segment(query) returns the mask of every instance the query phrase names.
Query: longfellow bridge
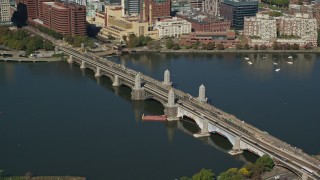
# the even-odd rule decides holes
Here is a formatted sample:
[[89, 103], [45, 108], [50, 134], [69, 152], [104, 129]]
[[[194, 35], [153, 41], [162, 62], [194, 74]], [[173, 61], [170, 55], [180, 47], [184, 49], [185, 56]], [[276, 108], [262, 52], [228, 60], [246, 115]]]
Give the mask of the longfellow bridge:
[[217, 133], [226, 137], [231, 143], [233, 147], [229, 153], [232, 155], [241, 154], [243, 150], [247, 150], [260, 156], [267, 154], [271, 156], [277, 165], [288, 169], [304, 179], [320, 179], [320, 161], [313, 157], [303, 152], [302, 150], [292, 146], [253, 126], [240, 120], [236, 117], [225, 112], [209, 104], [205, 96], [205, 88], [202, 84], [199, 88], [199, 97], [194, 97], [173, 87], [170, 81], [170, 71], [164, 71], [164, 81], [159, 81], [143, 74], [103, 58], [97, 57], [91, 54], [80, 52], [70, 47], [66, 46], [62, 43], [35, 30], [28, 27], [28, 30], [50, 40], [56, 45], [56, 49], [61, 51], [68, 55], [68, 63], [75, 63], [79, 64], [81, 69], [89, 68], [94, 71], [96, 77], [105, 76], [109, 77], [112, 81], [114, 86], [126, 85], [132, 89], [132, 100], [137, 100], [154, 99], [162, 103], [165, 108], [165, 114], [169, 121], [175, 121], [185, 116], [193, 119], [200, 128], [200, 132], [194, 134], [194, 137], [199, 138], [210, 135], [210, 133]]

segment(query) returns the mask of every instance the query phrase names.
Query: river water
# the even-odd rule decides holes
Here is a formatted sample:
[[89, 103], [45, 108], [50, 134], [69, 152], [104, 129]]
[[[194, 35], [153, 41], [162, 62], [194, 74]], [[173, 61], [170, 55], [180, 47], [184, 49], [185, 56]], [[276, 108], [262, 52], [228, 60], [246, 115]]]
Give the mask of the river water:
[[[130, 91], [128, 87], [113, 88], [109, 79], [105, 77], [96, 80], [91, 70], [81, 71], [77, 65], [70, 65], [65, 62], [53, 63], [0, 63], [0, 131], [1, 153], [0, 168], [12, 174], [21, 175], [28, 171], [38, 175], [67, 175], [86, 176], [89, 180], [118, 179], [174, 179], [185, 175], [189, 176], [203, 168], [212, 168], [216, 174], [231, 167], [240, 167], [247, 161], [253, 161], [256, 157], [249, 153], [236, 157], [231, 157], [226, 152], [232, 147], [225, 138], [216, 135], [200, 140], [194, 138], [190, 135], [198, 131], [197, 126], [188, 119], [175, 123], [141, 122], [141, 114], [163, 114], [163, 107], [160, 103], [151, 100], [134, 102], [130, 101]], [[187, 55], [161, 54], [137, 54], [111, 58], [112, 60], [147, 74], [158, 79], [163, 79], [163, 71], [169, 68], [174, 86], [195, 96], [197, 95], [199, 85], [203, 83], [206, 87], [207, 96], [212, 104], [266, 131], [311, 154], [317, 154], [320, 148], [319, 120], [320, 99], [318, 95], [320, 88], [320, 58], [314, 54], [294, 54], [292, 60], [286, 55], [277, 56], [273, 55], [248, 56], [253, 65], [249, 65], [244, 59], [244, 55], [211, 55], [191, 54]], [[286, 61], [293, 61], [292, 66]], [[274, 71], [280, 67], [279, 73]]]

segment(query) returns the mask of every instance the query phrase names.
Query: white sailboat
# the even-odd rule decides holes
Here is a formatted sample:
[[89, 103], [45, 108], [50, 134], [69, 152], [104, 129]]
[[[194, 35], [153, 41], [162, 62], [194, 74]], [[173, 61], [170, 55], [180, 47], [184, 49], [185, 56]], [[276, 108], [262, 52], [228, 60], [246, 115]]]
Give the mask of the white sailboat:
[[250, 61], [247, 63], [250, 65], [254, 64]]
[[280, 68], [278, 68], [274, 71], [279, 72], [280, 70]]
[[245, 60], [249, 60], [249, 58], [247, 57], [245, 57]]

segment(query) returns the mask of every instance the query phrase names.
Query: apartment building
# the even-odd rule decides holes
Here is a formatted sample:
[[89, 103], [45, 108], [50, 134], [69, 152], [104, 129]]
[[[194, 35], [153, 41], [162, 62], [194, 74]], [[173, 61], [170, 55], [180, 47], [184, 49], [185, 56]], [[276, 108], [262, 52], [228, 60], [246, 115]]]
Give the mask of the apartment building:
[[260, 45], [263, 44], [267, 45], [271, 45], [274, 40], [275, 40], [277, 36], [277, 32], [276, 19], [275, 19], [267, 14], [263, 14], [257, 13], [255, 17], [245, 17], [244, 20], [244, 26], [243, 33], [246, 37], [251, 39], [252, 40], [252, 44], [256, 44]]
[[[304, 44], [309, 43], [316, 47], [317, 43], [317, 20], [314, 18], [310, 17], [310, 14], [296, 13], [295, 16], [282, 17], [277, 19], [278, 29], [279, 35], [283, 37], [284, 36], [292, 36], [296, 38], [297, 39], [302, 39], [304, 42]], [[300, 45], [304, 45], [302, 44], [300, 43]]]

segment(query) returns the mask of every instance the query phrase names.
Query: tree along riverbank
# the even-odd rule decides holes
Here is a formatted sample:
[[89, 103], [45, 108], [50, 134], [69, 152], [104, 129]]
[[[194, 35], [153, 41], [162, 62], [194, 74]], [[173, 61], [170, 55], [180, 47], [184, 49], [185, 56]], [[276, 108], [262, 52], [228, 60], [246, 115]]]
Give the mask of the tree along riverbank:
[[189, 49], [184, 49], [174, 50], [170, 49], [154, 50], [144, 49], [136, 51], [137, 52], [150, 52], [169, 53], [205, 53], [209, 54], [222, 53], [274, 53], [272, 54], [279, 53], [320, 53], [320, 49], [318, 48], [313, 48], [315, 49], [304, 50], [306, 49], [294, 50], [270, 50], [272, 49], [264, 50], [241, 50], [232, 49], [216, 50], [207, 50]]

